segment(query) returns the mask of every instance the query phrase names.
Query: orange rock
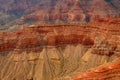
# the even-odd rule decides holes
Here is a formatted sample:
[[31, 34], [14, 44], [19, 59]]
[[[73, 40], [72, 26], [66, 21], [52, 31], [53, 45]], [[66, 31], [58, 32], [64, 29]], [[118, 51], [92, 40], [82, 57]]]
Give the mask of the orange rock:
[[[98, 79], [103, 80], [105, 78], [107, 78], [107, 76], [115, 77], [111, 75], [116, 75], [116, 76], [120, 74], [120, 61], [114, 61], [116, 62], [109, 63], [105, 65], [99, 67], [95, 69], [84, 73], [77, 76], [72, 79], [73, 80], [89, 80], [89, 79], [93, 80], [97, 80]], [[116, 73], [118, 74], [115, 74]], [[85, 75], [84, 76], [84, 74], [85, 74]]]

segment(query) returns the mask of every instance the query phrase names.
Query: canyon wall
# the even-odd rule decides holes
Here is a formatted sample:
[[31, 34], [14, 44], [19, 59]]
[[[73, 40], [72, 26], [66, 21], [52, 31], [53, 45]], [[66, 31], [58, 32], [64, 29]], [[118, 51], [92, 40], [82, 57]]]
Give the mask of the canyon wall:
[[[99, 19], [95, 21], [91, 22], [87, 24], [47, 24], [38, 24], [32, 25], [26, 28], [24, 28], [14, 32], [0, 32], [0, 79], [3, 80], [72, 80], [70, 79], [77, 80], [87, 80], [91, 79], [92, 80], [97, 80], [99, 77], [99, 80], [104, 80], [102, 79], [109, 78], [106, 80], [119, 80], [120, 68], [119, 69], [120, 63], [120, 58], [119, 60], [120, 52], [120, 18], [102, 18], [104, 19]], [[94, 69], [89, 72], [90, 68]], [[97, 66], [101, 66], [100, 68]]]
[[1, 26], [3, 30], [7, 28], [8, 30], [12, 25], [12, 28], [18, 28], [25, 25], [29, 25], [37, 23], [78, 23], [89, 22], [100, 18], [113, 17], [119, 17], [120, 15], [120, 10], [119, 6], [120, 2], [119, 0], [0, 0], [0, 16], [2, 16], [0, 19], [0, 26]]

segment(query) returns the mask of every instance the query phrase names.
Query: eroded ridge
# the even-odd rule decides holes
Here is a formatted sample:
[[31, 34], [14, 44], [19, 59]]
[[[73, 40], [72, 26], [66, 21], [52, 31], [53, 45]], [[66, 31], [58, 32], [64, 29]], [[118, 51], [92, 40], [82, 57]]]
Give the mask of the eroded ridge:
[[117, 60], [103, 65], [96, 68], [94, 68], [84, 73], [79, 75], [72, 79], [70, 80], [119, 80], [120, 78], [120, 58], [117, 59]]
[[[38, 47], [40, 48], [40, 47], [42, 48], [44, 46], [58, 46], [70, 44], [79, 44], [88, 45], [92, 45], [94, 44], [94, 40], [89, 36], [85, 35], [87, 34], [82, 34], [82, 31], [77, 31], [80, 33], [75, 33], [77, 32], [75, 30], [79, 30], [83, 29], [79, 26], [73, 25], [69, 26], [71, 25], [35, 25], [33, 26], [35, 27], [31, 26], [28, 28], [22, 29], [16, 32], [4, 32], [0, 33], [1, 34], [0, 36], [1, 40], [0, 47], [0, 52], [5, 51], [7, 51], [15, 49], [26, 49]], [[73, 27], [77, 28], [74, 30], [73, 29], [72, 31]], [[68, 32], [65, 32], [66, 31]]]
[[[0, 32], [0, 79], [3, 80], [69, 80], [74, 76], [80, 73], [82, 73], [92, 68], [105, 64], [102, 68], [96, 68], [96, 70], [100, 75], [109, 74], [110, 77], [115, 75], [115, 76], [119, 77], [119, 74], [117, 75], [116, 69], [119, 73], [119, 67], [109, 70], [110, 69], [105, 65], [110, 65], [114, 64], [113, 60], [114, 60], [120, 56], [120, 23], [119, 25], [120, 18], [110, 19], [105, 18], [107, 19], [102, 19], [86, 24], [48, 24], [46, 25], [42, 24], [38, 24], [32, 25], [26, 28], [24, 28], [15, 32]], [[95, 70], [91, 71], [90, 72], [92, 76], [96, 75], [98, 76], [94, 79], [100, 78]], [[116, 60], [118, 63], [114, 63], [118, 66], [120, 62], [119, 59]], [[108, 76], [103, 76], [105, 77], [101, 79], [108, 78]], [[111, 62], [113, 63], [107, 64], [105, 63]], [[106, 72], [108, 69], [107, 73], [103, 73], [104, 71]], [[83, 80], [87, 79], [86, 78], [83, 77]]]
[[5, 51], [7, 51], [15, 49], [25, 49], [38, 47], [47, 46], [58, 46], [70, 44], [79, 44], [88, 45], [93, 45], [94, 51], [93, 53], [98, 54], [109, 55], [109, 56], [115, 53], [115, 52], [119, 52], [119, 47], [120, 43], [119, 41], [120, 39], [119, 34], [120, 36], [119, 20], [120, 22], [119, 18], [117, 19], [100, 19], [95, 22], [93, 22], [89, 24], [80, 25], [76, 24], [77, 25], [69, 24], [65, 24], [57, 25], [53, 24], [47, 25], [32, 25], [28, 28], [22, 29], [16, 32], [4, 32], [0, 33], [0, 52]]

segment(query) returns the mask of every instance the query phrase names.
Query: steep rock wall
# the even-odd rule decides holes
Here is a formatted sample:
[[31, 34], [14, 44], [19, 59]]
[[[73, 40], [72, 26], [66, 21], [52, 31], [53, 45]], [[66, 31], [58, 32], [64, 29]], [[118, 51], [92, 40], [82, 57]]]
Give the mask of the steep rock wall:
[[[117, 59], [117, 67], [115, 65], [115, 70], [116, 68], [119, 70], [119, 65], [120, 47], [120, 29], [119, 25], [120, 19], [118, 18], [106, 18], [104, 19], [100, 19], [95, 21], [97, 22], [92, 22], [88, 24], [59, 24], [53, 24], [49, 25], [41, 24], [32, 25], [27, 28], [24, 28], [15, 32], [1, 32], [0, 35], [0, 79], [3, 80], [62, 80], [69, 80], [73, 78], [74, 79], [73, 77], [90, 69], [105, 64], [114, 60]], [[104, 73], [104, 69], [100, 75], [100, 76], [92, 71], [93, 74], [90, 74], [94, 77], [98, 77], [98, 78], [102, 75], [106, 76], [107, 73]], [[119, 71], [114, 71], [116, 72], [110, 73], [111, 78], [114, 75], [118, 77], [120, 76], [115, 74], [118, 73], [119, 75]], [[83, 80], [87, 78], [85, 77], [87, 76], [91, 78], [88, 73], [87, 75], [82, 77]], [[111, 71], [109, 70], [105, 65], [105, 70]], [[77, 80], [82, 80], [80, 79], [82, 78], [79, 79], [79, 75]], [[96, 76], [93, 75], [98, 75]], [[77, 79], [76, 77], [75, 80]]]

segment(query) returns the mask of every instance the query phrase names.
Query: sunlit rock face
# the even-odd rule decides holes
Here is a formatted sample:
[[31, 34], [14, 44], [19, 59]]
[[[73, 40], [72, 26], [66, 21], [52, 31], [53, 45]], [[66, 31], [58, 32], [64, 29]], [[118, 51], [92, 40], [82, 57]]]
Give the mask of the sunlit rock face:
[[[119, 80], [120, 68], [120, 58], [119, 60], [120, 52], [120, 18], [101, 18], [103, 19], [98, 19], [95, 21], [91, 22], [88, 24], [60, 24], [54, 25], [56, 24], [42, 25], [38, 24], [29, 26], [29, 27], [13, 32], [1, 32], [0, 35], [0, 79], [3, 80], [72, 80], [89, 80], [89, 79], [93, 80], [97, 80], [98, 78], [101, 80], [108, 78], [108, 80]], [[83, 73], [90, 69], [94, 69], [89, 72], [89, 70], [85, 75], [81, 73]], [[107, 77], [112, 77], [111, 79]]]
[[90, 70], [84, 73], [77, 76], [70, 80], [99, 80], [97, 79], [101, 80], [105, 80], [103, 79], [110, 80], [119, 80], [120, 78], [119, 73], [120, 75], [120, 67], [119, 69], [120, 65], [120, 59], [119, 61], [120, 58], [117, 59], [110, 63], [106, 64], [103, 65], [96, 68]]

